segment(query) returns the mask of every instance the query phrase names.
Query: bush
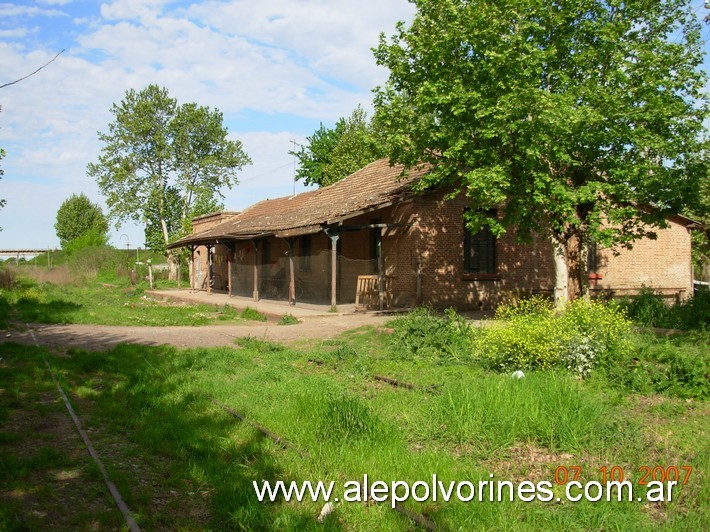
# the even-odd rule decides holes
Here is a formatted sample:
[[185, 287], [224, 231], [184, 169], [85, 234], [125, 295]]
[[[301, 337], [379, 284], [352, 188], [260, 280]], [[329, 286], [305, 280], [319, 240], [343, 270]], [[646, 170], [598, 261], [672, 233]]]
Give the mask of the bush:
[[644, 288], [639, 295], [632, 299], [627, 299], [622, 303], [630, 319], [640, 326], [689, 330], [709, 328], [710, 324], [710, 289], [699, 290], [694, 296], [675, 305], [668, 305], [660, 294], [655, 293], [652, 288]]
[[423, 359], [433, 361], [457, 362], [470, 359], [473, 346], [473, 340], [471, 328], [464, 318], [451, 309], [446, 310], [444, 316], [437, 315], [431, 308], [423, 307], [416, 309], [401, 317], [395, 319], [388, 324], [394, 329], [391, 339], [394, 352], [404, 358]]
[[15, 285], [15, 281], [16, 277], [15, 272], [12, 268], [2, 267], [0, 270], [0, 289], [5, 290], [12, 290]]
[[708, 379], [710, 372], [710, 352], [707, 348], [707, 333], [696, 333], [697, 337], [689, 335], [671, 339], [665, 338], [656, 338], [649, 335], [640, 335], [635, 338], [631, 349], [610, 364], [604, 367], [601, 379], [614, 387], [641, 394], [660, 393], [676, 397], [705, 399], [710, 397], [710, 383]]
[[496, 314], [496, 319], [506, 319], [505, 323], [482, 330], [477, 337], [476, 346], [484, 361], [493, 369], [501, 371], [567, 369], [578, 375], [585, 377], [602, 362], [626, 350], [626, 337], [631, 325], [617, 305], [606, 305], [581, 299], [571, 302], [561, 314], [555, 314], [550, 303], [536, 298], [511, 305], [501, 305]]
[[76, 250], [67, 258], [67, 263], [73, 273], [80, 276], [93, 277], [99, 275], [107, 277], [114, 278], [117, 270], [122, 266], [122, 256], [120, 252], [108, 246], [88, 246]]

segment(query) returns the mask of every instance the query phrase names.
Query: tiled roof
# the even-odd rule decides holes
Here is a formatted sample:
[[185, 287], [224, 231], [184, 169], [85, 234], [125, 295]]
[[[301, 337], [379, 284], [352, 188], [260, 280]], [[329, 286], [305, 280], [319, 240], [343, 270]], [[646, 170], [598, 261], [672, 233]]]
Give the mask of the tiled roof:
[[384, 207], [410, 193], [410, 185], [426, 173], [425, 169], [411, 170], [405, 179], [400, 178], [402, 166], [390, 166], [388, 159], [382, 159], [372, 163], [332, 185], [291, 196], [261, 201], [249, 207], [234, 217], [205, 231], [187, 236], [168, 246], [172, 248], [193, 244], [210, 243], [218, 240], [241, 239], [270, 235], [291, 236], [318, 232], [323, 225], [332, 224], [363, 213]]

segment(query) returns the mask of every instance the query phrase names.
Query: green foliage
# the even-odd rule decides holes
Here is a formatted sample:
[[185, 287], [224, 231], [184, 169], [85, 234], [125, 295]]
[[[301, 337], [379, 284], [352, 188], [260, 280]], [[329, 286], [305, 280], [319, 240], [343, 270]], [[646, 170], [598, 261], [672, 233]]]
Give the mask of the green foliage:
[[459, 315], [452, 309], [448, 309], [443, 316], [437, 315], [432, 308], [421, 307], [393, 320], [390, 324], [394, 331], [392, 335], [392, 345], [395, 353], [406, 359], [417, 359], [442, 362], [465, 361], [470, 358], [473, 345], [470, 326], [463, 317]]
[[74, 194], [63, 202], [57, 213], [57, 219], [54, 226], [62, 247], [68, 254], [85, 247], [90, 246], [101, 246], [106, 245], [108, 238], [108, 223], [99, 205], [92, 203], [86, 195], [82, 193], [78, 195]]
[[512, 379], [508, 376], [486, 376], [473, 385], [452, 386], [434, 402], [432, 415], [434, 426], [438, 426], [436, 437], [473, 445], [478, 452], [503, 449], [522, 442], [546, 446], [552, 450], [578, 451], [590, 443], [590, 433], [612, 432], [610, 420], [605, 418], [608, 413], [602, 401], [594, 400], [587, 391], [582, 389], [568, 376], [545, 372], [526, 375], [524, 379]]
[[[382, 36], [375, 53], [377, 63], [390, 69], [389, 81], [376, 90], [375, 111], [387, 134], [390, 159], [411, 169], [427, 162], [432, 170], [418, 183], [421, 188], [443, 185], [465, 195], [476, 208], [471, 217], [472, 230], [488, 223], [495, 234], [513, 227], [522, 239], [534, 233], [548, 233], [572, 256], [577, 256], [592, 239], [605, 247], [626, 246], [664, 224], [667, 216], [695, 203], [699, 181], [709, 174], [706, 126], [709, 108], [701, 29], [690, 0], [637, 2], [520, 0], [511, 5], [489, 0], [418, 0], [412, 25], [399, 24], [391, 40]], [[575, 260], [567, 260], [570, 283], [581, 285], [584, 271]], [[485, 212], [494, 207], [502, 212], [501, 220], [488, 220]]]
[[307, 138], [308, 146], [301, 146], [300, 150], [288, 152], [299, 159], [299, 168], [297, 172], [297, 179], [303, 179], [307, 185], [314, 184], [326, 186], [334, 183], [385, 155], [382, 138], [376, 121], [368, 121], [366, 112], [358, 105], [349, 118], [340, 118], [333, 129], [328, 129], [321, 124], [319, 129], [311, 136]]
[[539, 298], [510, 305], [500, 305], [495, 318], [506, 320], [502, 323], [482, 329], [476, 339], [477, 352], [492, 368], [504, 371], [565, 368], [580, 376], [588, 376], [595, 367], [623, 354], [627, 348], [626, 339], [630, 329], [630, 324], [621, 310], [615, 305], [610, 305], [578, 299], [568, 304], [562, 313], [555, 313], [551, 304]]
[[65, 251], [67, 252], [67, 258], [66, 263], [74, 274], [84, 278], [89, 277], [104, 276], [115, 277], [117, 271], [121, 266], [125, 265], [125, 256], [113, 248], [105, 245], [100, 245], [92, 244], [89, 236], [86, 240], [86, 245], [81, 245], [84, 238], [80, 238], [76, 248], [73, 247], [74, 243], [72, 242]]
[[109, 124], [108, 133], [100, 133], [99, 138], [103, 145], [98, 162], [89, 164], [87, 173], [96, 180], [109, 208], [111, 217], [119, 222], [128, 219], [147, 222], [151, 246], [157, 246], [156, 235], [162, 236], [162, 247], [181, 234], [196, 204], [213, 201], [223, 187], [231, 187], [237, 183], [236, 173], [252, 161], [243, 151], [241, 142], [228, 139], [221, 112], [191, 103], [178, 105], [165, 88], [150, 85], [139, 92], [129, 89], [120, 104], [113, 104], [111, 111], [115, 119]]
[[289, 313], [285, 313], [280, 319], [278, 323], [280, 325], [291, 325], [300, 323], [300, 320], [291, 314]]
[[242, 318], [247, 320], [262, 321], [262, 322], [267, 321], [267, 317], [263, 314], [258, 311], [247, 306], [242, 312], [241, 315]]
[[707, 378], [710, 373], [710, 354], [707, 333], [697, 333], [696, 337], [691, 336], [670, 339], [647, 336], [636, 337], [631, 348], [615, 360], [613, 364], [605, 365], [599, 379], [604, 383], [631, 392], [647, 395], [657, 393], [684, 398], [706, 399], [710, 397], [710, 383]]
[[644, 288], [638, 296], [625, 300], [623, 305], [631, 320], [642, 326], [664, 328], [689, 330], [698, 329], [707, 329], [710, 325], [710, 290], [705, 289], [697, 291], [692, 297], [674, 305], [667, 304], [661, 295], [655, 293], [653, 289]]

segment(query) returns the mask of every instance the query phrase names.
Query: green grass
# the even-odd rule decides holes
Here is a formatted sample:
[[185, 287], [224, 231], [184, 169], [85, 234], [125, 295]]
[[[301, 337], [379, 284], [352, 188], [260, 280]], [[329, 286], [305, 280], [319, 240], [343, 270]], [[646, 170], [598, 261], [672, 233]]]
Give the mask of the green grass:
[[76, 323], [106, 325], [171, 326], [191, 325], [196, 326], [227, 322], [236, 322], [246, 319], [258, 319], [248, 315], [240, 316], [234, 308], [229, 306], [219, 307], [210, 305], [167, 302], [146, 294], [143, 286], [136, 287], [91, 281], [80, 285], [66, 284], [39, 283], [25, 278], [19, 280], [13, 290], [0, 292], [0, 325], [6, 327], [11, 318], [22, 322], [45, 323]]
[[[323, 503], [258, 503], [251, 481], [274, 480], [352, 480], [368, 474], [372, 480], [428, 480], [434, 472], [443, 480], [501, 480], [553, 480], [557, 466], [581, 466], [583, 480], [599, 480], [599, 467], [618, 465], [636, 481], [640, 465], [692, 465], [695, 472], [674, 503], [648, 507], [641, 504], [407, 502], [408, 509], [424, 514], [444, 529], [586, 530], [591, 529], [708, 529], [706, 474], [710, 452], [706, 430], [707, 402], [697, 399], [689, 401], [651, 392], [646, 396], [630, 395], [626, 387], [609, 388], [601, 378], [582, 381], [564, 373], [532, 372], [520, 381], [451, 359], [446, 362], [392, 358], [392, 337], [372, 329], [361, 329], [328, 341], [311, 343], [298, 349], [244, 337], [236, 348], [178, 350], [173, 348], [122, 345], [101, 354], [75, 350], [49, 358], [87, 427], [97, 428], [97, 449], [105, 454], [143, 528], [284, 529], [321, 529], [315, 520]], [[24, 410], [23, 392], [44, 373], [39, 358], [43, 351], [5, 344], [0, 349], [7, 385], [2, 394], [6, 419]], [[339, 504], [326, 529], [406, 530], [412, 527], [407, 519], [382, 505]], [[213, 397], [294, 444], [305, 456], [281, 447], [211, 403]], [[439, 394], [393, 387], [373, 379], [374, 374], [385, 375], [424, 387], [435, 385]], [[663, 350], [701, 349], [690, 340], [677, 339]], [[9, 523], [19, 515], [11, 504], [0, 501], [0, 512]], [[639, 337], [636, 349], [661, 349], [651, 337]], [[0, 450], [21, 447], [13, 438], [0, 438]], [[165, 506], [150, 504], [158, 496]], [[203, 517], [196, 526], [195, 513]]]

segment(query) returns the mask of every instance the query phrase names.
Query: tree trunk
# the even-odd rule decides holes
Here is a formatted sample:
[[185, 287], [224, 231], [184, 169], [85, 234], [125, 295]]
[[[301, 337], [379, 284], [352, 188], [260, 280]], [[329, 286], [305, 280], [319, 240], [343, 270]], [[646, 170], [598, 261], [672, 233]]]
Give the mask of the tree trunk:
[[568, 300], [568, 269], [566, 257], [566, 248], [562, 246], [557, 238], [555, 236], [551, 237], [553, 251], [553, 258], [555, 279], [554, 292], [554, 299], [555, 307], [559, 309], [563, 308], [566, 304]]
[[578, 232], [567, 241], [567, 253], [569, 284], [569, 299], [574, 300], [580, 297], [589, 298], [589, 285], [587, 267], [587, 240]]
[[169, 276], [169, 280], [177, 280], [178, 276], [178, 266], [179, 258], [175, 254], [174, 250], [167, 250], [167, 257]]
[[[168, 266], [169, 276], [169, 280], [173, 281], [177, 281], [178, 271], [178, 260], [176, 256], [174, 250], [168, 250], [166, 251]], [[166, 248], [169, 243], [169, 236], [165, 220], [161, 217], [160, 221], [165, 244]]]
[[555, 307], [561, 310], [568, 301], [589, 296], [589, 288], [586, 265], [587, 251], [585, 241], [579, 234], [575, 234], [565, 240], [561, 235], [552, 237], [555, 278]]

